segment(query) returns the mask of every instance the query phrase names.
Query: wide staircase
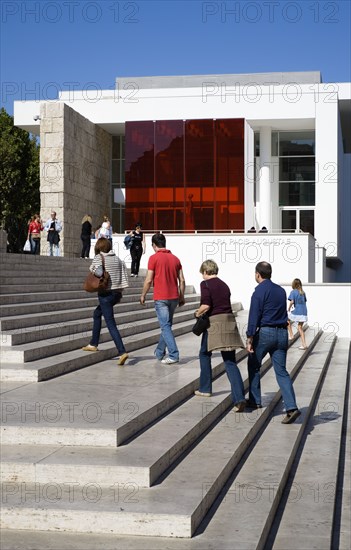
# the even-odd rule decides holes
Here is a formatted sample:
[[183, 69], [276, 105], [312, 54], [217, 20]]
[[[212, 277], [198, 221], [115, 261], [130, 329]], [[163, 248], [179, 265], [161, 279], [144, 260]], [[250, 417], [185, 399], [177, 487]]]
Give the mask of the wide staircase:
[[[122, 367], [117, 367], [116, 351], [104, 327], [98, 353], [85, 353], [80, 348], [89, 341], [96, 298], [81, 290], [89, 261], [4, 254], [2, 258], [1, 318], [2, 442], [1, 465], [2, 497], [2, 548], [71, 549], [264, 549], [349, 549], [350, 545], [350, 341], [306, 327], [307, 351], [300, 351], [297, 336], [290, 343], [287, 366], [292, 378], [301, 415], [293, 425], [282, 425], [283, 404], [268, 356], [262, 367], [263, 409], [238, 414], [233, 411], [228, 383], [220, 354], [213, 354], [213, 397], [200, 399], [192, 394], [199, 384], [198, 348], [200, 340], [192, 334], [193, 312], [200, 301], [192, 288], [187, 288], [186, 305], [175, 312], [174, 329], [181, 354], [181, 363], [169, 366], [157, 362], [153, 353], [160, 332], [150, 296], [144, 308], [138, 303], [143, 278], [131, 279], [121, 303], [115, 307], [116, 320], [131, 359]], [[241, 350], [236, 356], [247, 390], [246, 352]], [[235, 304], [239, 326], [243, 333], [248, 314]]]

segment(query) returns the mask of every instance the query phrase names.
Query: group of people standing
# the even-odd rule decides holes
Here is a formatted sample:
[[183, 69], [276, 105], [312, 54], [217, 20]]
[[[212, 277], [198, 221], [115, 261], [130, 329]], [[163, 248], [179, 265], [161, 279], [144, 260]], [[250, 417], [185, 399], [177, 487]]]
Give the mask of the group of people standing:
[[[199, 355], [200, 365], [200, 384], [194, 395], [201, 397], [210, 397], [212, 393], [211, 355], [214, 350], [221, 352], [231, 389], [231, 393], [235, 412], [242, 412], [246, 409], [258, 409], [262, 407], [261, 398], [260, 371], [263, 358], [269, 353], [287, 413], [281, 423], [289, 424], [295, 421], [301, 413], [297, 406], [292, 382], [286, 367], [288, 343], [288, 316], [286, 304], [286, 294], [283, 288], [271, 281], [272, 267], [268, 262], [260, 262], [255, 267], [255, 279], [258, 284], [252, 296], [249, 313], [246, 345], [241, 339], [232, 310], [230, 298], [231, 294], [228, 285], [218, 277], [218, 266], [213, 260], [207, 260], [199, 266], [202, 277], [200, 306], [195, 312], [195, 318], [207, 314], [209, 318], [209, 328], [202, 333]], [[154, 253], [149, 259], [147, 271], [139, 303], [145, 306], [146, 296], [153, 284], [154, 305], [161, 332], [154, 354], [157, 360], [166, 365], [172, 365], [179, 362], [179, 350], [172, 329], [173, 316], [177, 307], [185, 304], [185, 280], [180, 260], [166, 248], [166, 239], [163, 234], [157, 233], [152, 236], [151, 242]], [[108, 290], [98, 294], [99, 304], [94, 313], [94, 323], [91, 341], [83, 350], [97, 352], [98, 348], [102, 315], [119, 353], [118, 364], [123, 366], [128, 356], [113, 315], [113, 306], [120, 301], [126, 282], [126, 269], [124, 263], [116, 256], [107, 240], [101, 237], [95, 245], [95, 257], [90, 268], [92, 272], [102, 267], [103, 254], [107, 271], [113, 274]], [[293, 281], [293, 291], [289, 296], [290, 306], [295, 305], [300, 336], [300, 327], [307, 318], [307, 307], [302, 314], [299, 310], [301, 295], [306, 305], [306, 297], [299, 279]], [[236, 349], [246, 347], [248, 355], [249, 397], [245, 399], [243, 382], [236, 360]], [[139, 241], [139, 252], [145, 250], [142, 236]], [[133, 234], [139, 230], [140, 235], [141, 224], [137, 226]], [[303, 350], [307, 346], [303, 338]]]
[[28, 225], [28, 231], [27, 238], [30, 242], [31, 249], [31, 253], [36, 255], [40, 253], [41, 231], [47, 231], [47, 240], [49, 244], [49, 256], [59, 256], [60, 254], [59, 246], [60, 238], [59, 234], [62, 229], [62, 223], [56, 218], [56, 212], [52, 210], [50, 217], [44, 225], [39, 214], [35, 214], [31, 219]]

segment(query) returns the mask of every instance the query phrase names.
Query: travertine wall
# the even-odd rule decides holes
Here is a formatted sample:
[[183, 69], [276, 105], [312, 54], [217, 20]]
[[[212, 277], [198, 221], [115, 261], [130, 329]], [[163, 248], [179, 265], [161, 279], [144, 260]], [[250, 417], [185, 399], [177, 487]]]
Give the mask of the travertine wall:
[[[61, 255], [68, 256], [79, 256], [81, 251], [81, 244], [80, 237], [82, 217], [87, 213], [93, 218], [93, 229], [101, 223], [103, 215], [109, 215], [110, 209], [110, 180], [112, 136], [105, 131], [63, 103], [47, 103], [41, 105], [40, 158], [41, 181], [40, 185], [41, 197], [41, 216], [46, 221], [50, 216], [50, 210], [56, 210], [58, 219], [64, 224], [60, 243]], [[47, 254], [46, 233], [42, 238], [42, 253]]]

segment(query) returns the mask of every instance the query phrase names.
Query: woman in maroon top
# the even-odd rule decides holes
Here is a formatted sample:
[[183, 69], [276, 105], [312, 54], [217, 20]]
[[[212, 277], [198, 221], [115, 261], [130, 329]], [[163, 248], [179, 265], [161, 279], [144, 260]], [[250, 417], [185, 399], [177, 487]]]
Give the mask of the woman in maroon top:
[[213, 260], [204, 261], [200, 268], [204, 281], [200, 284], [201, 292], [201, 304], [194, 316], [198, 317], [206, 312], [210, 318], [210, 327], [202, 335], [201, 345], [199, 354], [200, 364], [200, 389], [195, 391], [195, 395], [203, 397], [210, 397], [212, 393], [212, 382], [211, 361], [212, 351], [221, 351], [227, 375], [231, 385], [232, 398], [235, 412], [243, 412], [245, 408], [245, 399], [243, 381], [236, 362], [235, 348], [244, 348], [235, 320], [230, 301], [230, 290], [227, 284], [218, 278], [218, 266]]
[[29, 224], [28, 229], [28, 234], [27, 238], [30, 240], [31, 248], [31, 254], [40, 254], [40, 233], [43, 229], [43, 227], [39, 214], [35, 214], [32, 218]]

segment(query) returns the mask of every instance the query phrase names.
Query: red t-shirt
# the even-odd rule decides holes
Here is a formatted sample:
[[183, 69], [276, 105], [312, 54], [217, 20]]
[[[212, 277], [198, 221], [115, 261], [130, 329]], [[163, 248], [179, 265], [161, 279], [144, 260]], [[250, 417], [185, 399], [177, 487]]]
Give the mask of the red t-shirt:
[[178, 274], [182, 267], [179, 259], [170, 252], [170, 250], [164, 249], [159, 249], [154, 255], [149, 258], [148, 265], [148, 270], [154, 271], [153, 287], [154, 285], [154, 294], [153, 296], [154, 300], [162, 300], [179, 299], [178, 283]]
[[30, 222], [28, 230], [29, 233], [34, 234], [40, 234], [40, 231], [44, 229], [43, 228], [41, 224], [37, 221], [32, 221], [34, 222]]

